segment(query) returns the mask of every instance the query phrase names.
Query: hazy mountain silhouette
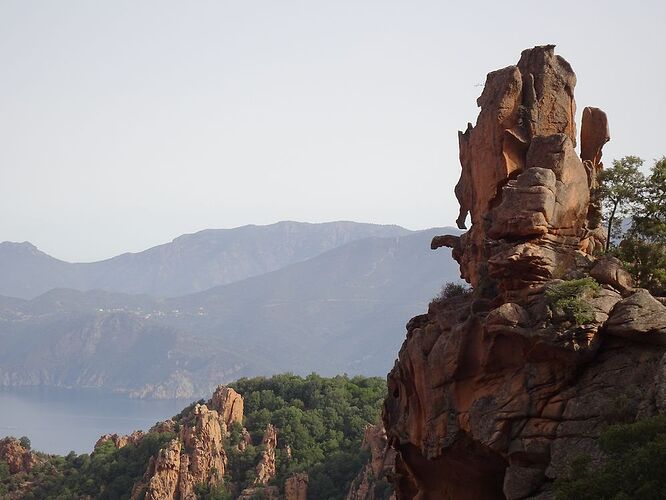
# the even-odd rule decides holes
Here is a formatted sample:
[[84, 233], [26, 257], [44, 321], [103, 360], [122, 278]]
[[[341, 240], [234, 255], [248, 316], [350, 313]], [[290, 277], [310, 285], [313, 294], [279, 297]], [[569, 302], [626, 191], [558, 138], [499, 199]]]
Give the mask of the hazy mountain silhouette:
[[272, 271], [359, 239], [374, 236], [381, 237], [407, 235], [412, 232], [399, 226], [340, 222], [314, 224], [285, 221], [265, 226], [249, 225], [231, 229], [211, 229], [181, 236], [168, 243], [137, 253], [126, 253], [109, 259], [91, 263], [70, 263], [53, 258], [27, 242], [21, 243], [5, 242], [0, 244], [0, 295], [31, 299], [54, 288], [69, 288], [81, 290], [100, 289], [134, 294], [141, 293], [163, 297], [176, 296], [203, 290]]
[[57, 289], [30, 300], [0, 298], [0, 341], [4, 347], [0, 357], [0, 385], [53, 385], [73, 387], [93, 386], [140, 396], [189, 397], [208, 392], [216, 384], [243, 376], [282, 372], [335, 374], [343, 372], [382, 376], [390, 367], [404, 335], [404, 319], [422, 311], [444, 282], [458, 280], [458, 269], [447, 250], [430, 251], [429, 241], [441, 228], [394, 237], [359, 239], [281, 269], [204, 291], [175, 298], [156, 299], [143, 295]]

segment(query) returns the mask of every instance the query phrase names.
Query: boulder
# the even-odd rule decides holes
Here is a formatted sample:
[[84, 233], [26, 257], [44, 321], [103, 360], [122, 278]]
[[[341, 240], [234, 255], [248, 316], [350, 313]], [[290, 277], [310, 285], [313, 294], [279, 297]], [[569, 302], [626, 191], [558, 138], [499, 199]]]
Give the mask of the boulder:
[[653, 343], [666, 346], [666, 306], [651, 296], [647, 290], [641, 289], [616, 304], [610, 317], [606, 323], [605, 332], [608, 335], [625, 338], [633, 341]]
[[605, 256], [597, 261], [590, 271], [590, 275], [599, 282], [610, 286], [626, 296], [634, 291], [634, 282], [629, 272], [624, 269], [621, 262], [617, 258], [610, 256]]

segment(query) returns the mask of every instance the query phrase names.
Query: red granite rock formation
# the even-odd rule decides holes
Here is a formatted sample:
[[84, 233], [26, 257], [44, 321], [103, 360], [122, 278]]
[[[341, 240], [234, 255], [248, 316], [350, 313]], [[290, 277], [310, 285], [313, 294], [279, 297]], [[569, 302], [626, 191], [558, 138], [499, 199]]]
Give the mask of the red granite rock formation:
[[[364, 439], [361, 447], [370, 451], [370, 460], [359, 473], [352, 483], [347, 496], [347, 500], [374, 500], [377, 498], [375, 491], [378, 487], [385, 486], [389, 486], [387, 482], [389, 477], [393, 472], [395, 467], [395, 451], [389, 446], [384, 427], [381, 425], [374, 425], [368, 424], [365, 429]], [[391, 500], [395, 498], [392, 494]], [[386, 483], [381, 485], [378, 483]]]
[[[144, 494], [146, 499], [185, 500], [196, 499], [195, 489], [197, 485], [217, 485], [222, 483], [227, 464], [227, 459], [224, 444], [228, 426], [235, 422], [242, 422], [243, 398], [232, 389], [220, 385], [206, 405], [197, 404], [183, 418], [178, 436], [151, 461], [142, 481], [136, 484], [133, 490], [132, 498], [141, 498]], [[157, 424], [152, 430], [163, 432], [173, 432], [176, 428], [176, 423], [171, 420]]]
[[115, 447], [119, 449], [124, 447], [130, 444], [136, 444], [142, 439], [144, 435], [143, 431], [135, 431], [128, 435], [120, 435], [116, 433], [112, 434], [106, 434], [101, 436], [95, 444], [94, 447], [96, 449], [101, 445], [107, 442], [112, 442]]
[[24, 447], [19, 440], [13, 437], [6, 437], [0, 440], [0, 460], [6, 463], [8, 467], [8, 471], [11, 475], [23, 472], [29, 472], [39, 461], [38, 457], [30, 450]]
[[596, 438], [606, 423], [641, 418], [666, 410], [666, 307], [644, 290], [636, 290], [617, 261], [594, 257], [605, 244], [593, 195], [601, 165], [601, 148], [609, 138], [606, 114], [595, 108], [584, 109], [580, 158], [576, 152], [574, 74], [567, 61], [555, 55], [553, 45], [524, 50], [518, 64], [490, 73], [478, 103], [481, 109], [476, 125], [460, 135], [461, 178], [455, 190], [461, 206], [460, 227], [470, 212], [472, 227], [462, 236], [435, 237], [431, 247], [450, 246], [474, 292], [431, 302], [428, 313], [414, 318], [407, 324], [407, 336], [389, 378], [383, 418], [389, 441], [397, 452], [394, 480], [397, 499], [497, 499], [554, 498], [553, 483], [577, 454], [586, 453], [599, 460]]
[[276, 461], [275, 453], [277, 445], [277, 432], [275, 428], [272, 424], [268, 424], [262, 440], [263, 451], [261, 455], [261, 459], [256, 468], [256, 477], [254, 481], [254, 486], [263, 486], [267, 485], [269, 481], [275, 477], [276, 471]]
[[227, 428], [234, 423], [242, 423], [243, 418], [244, 404], [243, 398], [232, 388], [223, 386], [219, 386], [213, 394], [210, 402], [211, 408], [217, 411], [221, 417]]
[[307, 500], [307, 491], [309, 478], [307, 473], [296, 473], [285, 480], [285, 492], [284, 496], [285, 500]]
[[517, 292], [525, 294], [531, 287], [551, 279], [563, 277], [568, 271], [589, 260], [589, 255], [603, 245], [603, 232], [599, 227], [598, 217], [587, 217], [591, 189], [596, 186], [596, 173], [600, 167], [601, 147], [609, 138], [605, 114], [594, 108], [585, 108], [582, 141], [584, 160], [575, 153], [576, 138], [574, 89], [576, 78], [569, 64], [555, 53], [552, 45], [525, 50], [517, 64], [488, 74], [484, 89], [477, 102], [481, 109], [476, 125], [459, 134], [462, 173], [455, 192], [460, 204], [459, 228], [464, 228], [467, 215], [471, 216], [471, 229], [460, 238], [450, 237], [447, 242], [440, 239], [432, 244], [453, 247], [456, 260], [461, 264], [461, 275], [476, 288], [490, 288], [509, 297]]

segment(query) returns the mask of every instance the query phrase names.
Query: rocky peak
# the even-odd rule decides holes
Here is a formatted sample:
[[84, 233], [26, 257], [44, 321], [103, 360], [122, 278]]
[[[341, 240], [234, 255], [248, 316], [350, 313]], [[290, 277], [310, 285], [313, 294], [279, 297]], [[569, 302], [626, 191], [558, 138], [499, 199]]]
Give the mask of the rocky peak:
[[595, 257], [604, 244], [599, 208], [594, 199], [603, 146], [609, 139], [606, 115], [597, 108], [584, 108], [581, 130], [581, 155], [577, 155], [574, 90], [576, 78], [568, 62], [555, 54], [553, 45], [524, 50], [518, 64], [490, 73], [478, 103], [481, 109], [476, 124], [459, 135], [462, 173], [455, 191], [460, 204], [459, 227], [470, 213], [472, 226], [461, 237], [446, 235], [434, 238], [431, 247], [450, 246], [463, 277], [474, 286], [471, 292], [432, 301], [426, 314], [414, 318], [407, 325], [407, 336], [389, 378], [383, 417], [388, 440], [397, 453], [392, 477], [398, 499], [553, 499], [553, 482], [565, 472], [575, 455], [586, 454], [598, 461], [602, 458], [596, 441], [602, 428], [619, 418], [630, 422], [666, 410], [666, 306], [644, 290], [637, 290], [617, 259]]
[[585, 108], [581, 139], [583, 159], [575, 153], [576, 137], [574, 88], [577, 80], [569, 64], [554, 52], [554, 46], [546, 45], [523, 51], [518, 64], [489, 73], [482, 93], [477, 102], [481, 109], [475, 126], [469, 124], [467, 130], [459, 134], [461, 173], [455, 192], [460, 204], [459, 227], [464, 230], [467, 216], [471, 215], [471, 229], [460, 237], [434, 238], [433, 247], [450, 246], [461, 267], [461, 275], [476, 288], [491, 296], [509, 297], [554, 278], [561, 278], [590, 261], [589, 256], [604, 245], [604, 233], [599, 227], [598, 207], [590, 209], [590, 193], [596, 186], [596, 175], [601, 165], [601, 146], [610, 139], [605, 114], [596, 108]]
[[[227, 465], [227, 457], [224, 447], [228, 426], [235, 422], [242, 423], [243, 415], [243, 398], [231, 388], [219, 386], [207, 404], [196, 404], [181, 418], [179, 436], [152, 458], [143, 480], [134, 487], [133, 498], [140, 498], [140, 494], [145, 494], [146, 498], [182, 500], [196, 499], [195, 488], [199, 484], [213, 486], [222, 483]], [[172, 432], [177, 429], [176, 422], [170, 420], [156, 425], [151, 431]], [[117, 442], [122, 442], [124, 438], [118, 438]], [[110, 439], [116, 442], [111, 435]], [[108, 439], [103, 436], [101, 440]]]
[[182, 448], [179, 440], [174, 439], [164, 448], [160, 450], [156, 458], [151, 458], [147, 473], [149, 481], [146, 489], [139, 487], [135, 487], [132, 493], [132, 499], [138, 499], [142, 497], [142, 493], [145, 493], [145, 500], [175, 499], [179, 498], [178, 494], [179, 488], [181, 457], [181, 452]]
[[182, 499], [189, 498], [194, 498], [194, 487], [198, 484], [205, 484], [216, 485], [222, 481], [227, 466], [227, 458], [223, 445], [226, 430], [224, 421], [216, 410], [209, 410], [206, 405], [196, 405], [193, 411], [194, 420], [193, 424], [184, 425], [181, 430], [181, 439], [183, 443], [185, 452], [181, 458], [180, 477], [180, 494]]
[[209, 405], [211, 409], [216, 410], [227, 428], [233, 423], [238, 423], [242, 424], [244, 407], [244, 402], [242, 397], [232, 388], [220, 385], [214, 392]]

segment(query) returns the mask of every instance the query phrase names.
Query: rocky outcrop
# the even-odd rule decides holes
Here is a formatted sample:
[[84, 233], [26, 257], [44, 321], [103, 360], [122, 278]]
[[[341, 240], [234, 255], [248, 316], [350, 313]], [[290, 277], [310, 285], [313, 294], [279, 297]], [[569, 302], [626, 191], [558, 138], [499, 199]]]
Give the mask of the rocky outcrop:
[[[178, 499], [181, 464], [181, 444], [179, 440], [172, 440], [168, 446], [160, 450], [156, 458], [151, 460], [148, 473], [150, 477], [145, 494], [145, 500]], [[132, 498], [141, 498], [140, 494], [133, 492]]]
[[[278, 487], [273, 485], [269, 486], [269, 482], [275, 477], [277, 470], [276, 460], [277, 432], [275, 428], [272, 424], [268, 424], [263, 436], [261, 445], [263, 449], [259, 462], [256, 466], [255, 471], [256, 474], [252, 486], [243, 490], [237, 500], [251, 500], [255, 498], [264, 498], [268, 500], [278, 500], [280, 497]], [[299, 479], [298, 475], [286, 479], [285, 486], [285, 492], [288, 484], [294, 494], [298, 494]], [[305, 476], [305, 491], [307, 491], [307, 474]], [[301, 483], [303, 478], [299, 478]]]
[[242, 452], [246, 450], [248, 446], [252, 444], [252, 441], [251, 436], [249, 432], [246, 428], [243, 427], [241, 431], [241, 438], [238, 444], [238, 450]]
[[210, 403], [211, 408], [217, 411], [221, 418], [227, 428], [234, 423], [242, 424], [243, 419], [244, 405], [243, 398], [232, 388], [224, 386], [218, 386], [212, 396]]
[[307, 500], [307, 491], [309, 478], [307, 473], [296, 473], [286, 479], [284, 489], [284, 496], [285, 500]]
[[144, 432], [139, 430], [140, 431], [135, 431], [128, 435], [108, 434], [102, 435], [95, 444], [94, 447], [96, 449], [103, 444], [107, 442], [112, 442], [115, 447], [119, 449], [124, 447], [130, 444], [135, 444], [139, 443], [144, 436]]
[[462, 276], [475, 287], [491, 290], [507, 298], [522, 294], [551, 279], [564, 277], [569, 270], [590, 261], [589, 256], [604, 246], [604, 234], [599, 226], [598, 207], [590, 209], [590, 192], [597, 185], [596, 174], [601, 165], [601, 147], [608, 139], [608, 130], [604, 113], [594, 108], [586, 108], [581, 143], [586, 156], [583, 160], [575, 152], [576, 138], [574, 89], [576, 78], [569, 64], [554, 52], [553, 45], [524, 50], [517, 65], [489, 73], [478, 103], [481, 110], [475, 126], [470, 125], [459, 137], [462, 173], [455, 191], [461, 207], [458, 225], [464, 229], [467, 215], [471, 216], [471, 229], [460, 237], [438, 238], [432, 246], [452, 246], [454, 258], [460, 263]]
[[184, 425], [181, 431], [181, 438], [186, 452], [181, 458], [179, 489], [181, 499], [195, 498], [194, 489], [197, 484], [217, 485], [222, 481], [227, 466], [227, 457], [223, 447], [223, 441], [226, 431], [226, 425], [224, 420], [217, 411], [208, 409], [206, 405], [196, 405], [192, 413], [194, 418], [194, 423]]
[[254, 486], [263, 486], [267, 485], [269, 481], [275, 477], [276, 473], [276, 461], [275, 452], [277, 445], [277, 432], [275, 428], [272, 424], [268, 424], [262, 440], [262, 445], [263, 449], [260, 461], [256, 468], [256, 477], [254, 481]]
[[13, 437], [6, 437], [0, 440], [0, 461], [7, 463], [9, 474], [17, 474], [23, 472], [29, 472], [39, 461], [38, 457], [30, 450], [22, 445], [20, 440]]
[[376, 496], [375, 492], [378, 488], [389, 489], [388, 480], [395, 467], [395, 452], [389, 445], [383, 425], [374, 425], [368, 424], [365, 429], [364, 439], [362, 444], [362, 448], [370, 451], [370, 460], [359, 473], [352, 483], [347, 496], [347, 500], [375, 500]]
[[585, 108], [581, 133], [581, 157], [576, 154], [574, 74], [567, 61], [554, 54], [553, 45], [524, 50], [518, 64], [490, 73], [478, 103], [481, 109], [476, 125], [460, 135], [461, 178], [455, 190], [462, 209], [457, 223], [462, 227], [469, 212], [472, 226], [460, 237], [444, 236], [433, 239], [432, 247], [449, 246], [473, 292], [431, 302], [428, 313], [414, 318], [407, 324], [407, 336], [389, 378], [383, 417], [389, 442], [397, 452], [393, 481], [398, 499], [497, 499], [554, 498], [552, 486], [579, 453], [602, 459], [596, 443], [601, 429], [609, 423], [644, 418], [666, 409], [666, 307], [644, 290], [638, 290], [616, 260], [595, 258], [605, 243], [594, 193], [601, 164], [601, 148], [609, 138], [606, 114], [595, 108]]
[[267, 500], [279, 500], [280, 496], [279, 494], [279, 490], [277, 486], [261, 486], [259, 487], [253, 487], [244, 489], [238, 497], [237, 500], [254, 500], [258, 499]]
[[[151, 461], [142, 481], [135, 485], [132, 498], [140, 498], [144, 493], [147, 499], [180, 500], [191, 500], [196, 499], [195, 489], [197, 485], [215, 486], [222, 483], [227, 464], [227, 457], [224, 446], [228, 426], [235, 422], [242, 423], [243, 413], [243, 398], [231, 388], [219, 386], [207, 404], [196, 404], [178, 423], [180, 429], [178, 437], [174, 440], [155, 457]], [[170, 420], [156, 425], [151, 430], [162, 432], [173, 432], [177, 427], [176, 422]]]

